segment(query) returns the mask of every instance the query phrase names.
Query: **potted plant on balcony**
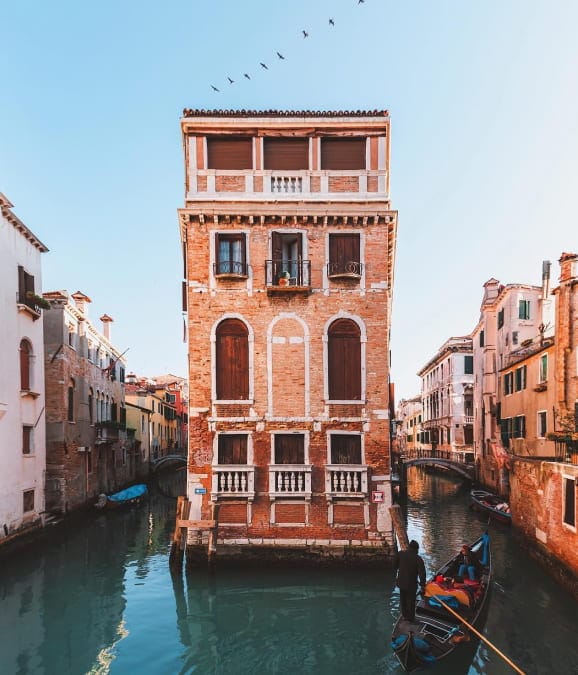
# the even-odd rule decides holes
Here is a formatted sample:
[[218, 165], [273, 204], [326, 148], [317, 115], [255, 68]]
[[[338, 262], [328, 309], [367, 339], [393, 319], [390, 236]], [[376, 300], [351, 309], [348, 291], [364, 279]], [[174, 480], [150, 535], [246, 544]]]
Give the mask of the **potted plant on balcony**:
[[280, 273], [278, 280], [278, 284], [281, 286], [289, 286], [290, 274], [288, 271], [284, 271]]
[[26, 300], [28, 305], [32, 305], [36, 308], [47, 309], [51, 308], [50, 302], [43, 297], [38, 295], [31, 291], [26, 291]]

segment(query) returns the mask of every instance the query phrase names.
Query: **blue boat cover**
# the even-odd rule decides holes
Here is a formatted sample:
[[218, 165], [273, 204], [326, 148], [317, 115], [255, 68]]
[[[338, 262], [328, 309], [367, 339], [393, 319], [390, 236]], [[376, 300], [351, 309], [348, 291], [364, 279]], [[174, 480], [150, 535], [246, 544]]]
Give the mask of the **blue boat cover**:
[[109, 496], [108, 499], [115, 502], [119, 502], [128, 501], [142, 496], [147, 493], [147, 488], [146, 484], [137, 484], [126, 489]]

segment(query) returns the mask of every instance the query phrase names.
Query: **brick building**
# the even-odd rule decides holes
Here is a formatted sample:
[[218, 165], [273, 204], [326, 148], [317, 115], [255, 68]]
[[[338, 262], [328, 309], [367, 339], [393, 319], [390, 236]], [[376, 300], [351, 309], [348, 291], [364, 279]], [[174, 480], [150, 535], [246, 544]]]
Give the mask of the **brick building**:
[[[297, 551], [306, 558], [322, 551], [328, 558], [361, 554], [374, 559], [390, 556], [393, 538], [388, 509], [391, 500], [389, 455], [390, 433], [389, 344], [397, 213], [391, 209], [389, 191], [390, 120], [387, 112], [185, 111], [181, 123], [185, 157], [185, 205], [179, 212], [185, 266], [183, 298], [188, 314], [190, 397], [188, 489], [192, 519], [209, 518], [211, 504], [219, 504], [218, 550], [262, 556], [269, 550]], [[189, 531], [189, 543], [203, 541]]]
[[139, 455], [134, 452], [134, 445], [126, 436], [126, 410], [124, 402], [124, 386], [125, 362], [120, 352], [110, 341], [110, 324], [112, 320], [107, 314], [101, 317], [102, 331], [97, 330], [88, 317], [89, 297], [79, 292], [69, 295], [63, 290], [43, 294], [52, 307], [44, 313], [45, 367], [46, 390], [46, 510], [55, 513], [64, 513], [87, 504], [101, 493], [111, 493], [139, 477], [143, 470]]

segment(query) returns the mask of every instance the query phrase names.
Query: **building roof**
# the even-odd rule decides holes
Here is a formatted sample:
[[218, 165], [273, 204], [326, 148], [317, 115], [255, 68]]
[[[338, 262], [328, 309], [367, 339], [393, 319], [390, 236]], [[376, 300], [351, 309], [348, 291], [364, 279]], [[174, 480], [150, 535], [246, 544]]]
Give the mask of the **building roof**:
[[16, 229], [20, 231], [27, 240], [36, 248], [41, 252], [48, 252], [49, 249], [35, 236], [32, 232], [12, 211], [13, 204], [0, 191], [0, 209], [1, 213]]
[[328, 117], [388, 117], [390, 113], [386, 110], [373, 110], [369, 111], [357, 110], [335, 111], [301, 110], [294, 111], [288, 110], [281, 110], [273, 109], [260, 111], [258, 110], [248, 110], [218, 109], [210, 110], [185, 108], [183, 111], [183, 117], [317, 117], [321, 118]]

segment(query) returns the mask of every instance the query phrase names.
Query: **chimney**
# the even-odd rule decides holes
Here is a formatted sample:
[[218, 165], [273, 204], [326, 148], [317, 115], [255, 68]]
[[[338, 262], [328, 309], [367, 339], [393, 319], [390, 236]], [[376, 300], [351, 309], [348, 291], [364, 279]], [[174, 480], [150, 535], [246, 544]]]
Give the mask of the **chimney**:
[[543, 261], [542, 266], [542, 300], [546, 300], [550, 292], [550, 279], [551, 261]]
[[110, 323], [114, 322], [111, 317], [105, 314], [99, 318], [102, 323], [102, 331], [105, 338], [110, 342]]
[[568, 281], [574, 277], [578, 276], [578, 254], [572, 253], [563, 253], [559, 260], [561, 270], [560, 271], [560, 282]]
[[87, 296], [79, 291], [71, 295], [77, 308], [80, 313], [86, 318], [88, 310], [87, 304], [91, 303], [91, 299]]

